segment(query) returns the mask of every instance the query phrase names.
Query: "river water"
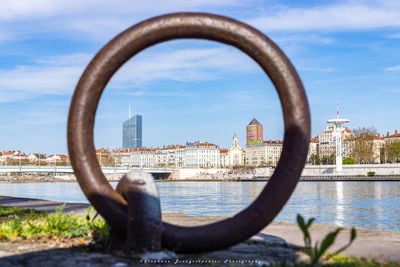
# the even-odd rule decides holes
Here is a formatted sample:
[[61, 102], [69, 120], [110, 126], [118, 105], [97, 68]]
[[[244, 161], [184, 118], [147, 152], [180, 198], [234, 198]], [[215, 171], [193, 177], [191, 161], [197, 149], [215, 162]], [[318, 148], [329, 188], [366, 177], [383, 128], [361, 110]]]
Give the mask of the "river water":
[[[276, 219], [282, 221], [295, 222], [296, 214], [300, 213], [305, 217], [317, 217], [316, 223], [341, 226], [349, 226], [400, 231], [400, 182], [299, 182], [293, 195]], [[177, 211], [192, 215], [233, 215], [247, 206], [255, 199], [264, 186], [266, 182], [161, 182], [157, 184], [160, 195], [162, 209], [166, 211]], [[69, 202], [87, 202], [77, 183], [28, 183], [22, 184], [0, 183], [0, 195], [44, 199]], [[114, 187], [117, 183], [112, 183]]]

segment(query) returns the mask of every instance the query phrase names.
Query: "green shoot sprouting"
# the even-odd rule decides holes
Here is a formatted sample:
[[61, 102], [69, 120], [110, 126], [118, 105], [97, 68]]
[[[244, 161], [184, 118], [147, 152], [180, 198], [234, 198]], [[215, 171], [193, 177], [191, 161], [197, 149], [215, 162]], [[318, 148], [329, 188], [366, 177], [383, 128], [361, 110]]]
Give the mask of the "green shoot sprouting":
[[[312, 243], [311, 236], [309, 230], [312, 224], [315, 220], [315, 218], [310, 218], [306, 223], [302, 216], [298, 214], [297, 217], [297, 222], [303, 234], [304, 241], [305, 245], [304, 251], [310, 258], [311, 264], [317, 264], [322, 256], [326, 253], [328, 249], [334, 242], [337, 236], [342, 229], [343, 228], [339, 228], [327, 234], [320, 244], [317, 241], [314, 247], [312, 247]], [[350, 239], [348, 243], [335, 252], [331, 254], [327, 255], [328, 258], [339, 253], [343, 251], [349, 247], [356, 238], [356, 229], [353, 227], [351, 230]]]

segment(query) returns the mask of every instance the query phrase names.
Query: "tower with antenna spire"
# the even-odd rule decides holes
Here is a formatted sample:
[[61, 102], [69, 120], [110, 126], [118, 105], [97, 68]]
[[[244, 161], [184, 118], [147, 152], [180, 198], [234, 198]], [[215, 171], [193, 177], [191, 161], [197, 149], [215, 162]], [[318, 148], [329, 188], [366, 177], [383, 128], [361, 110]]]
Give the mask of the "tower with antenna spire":
[[333, 124], [335, 127], [334, 134], [336, 149], [336, 173], [341, 175], [342, 171], [342, 156], [343, 152], [342, 145], [342, 137], [341, 130], [342, 126], [344, 123], [348, 123], [350, 121], [347, 119], [340, 119], [339, 116], [339, 107], [337, 102], [337, 115], [336, 119], [332, 119], [327, 121], [327, 123]]
[[142, 147], [142, 115], [137, 114], [133, 116], [132, 117], [131, 111], [131, 107], [129, 104], [128, 111], [128, 120], [127, 120], [123, 123], [122, 130], [122, 148], [125, 149], [133, 149]]

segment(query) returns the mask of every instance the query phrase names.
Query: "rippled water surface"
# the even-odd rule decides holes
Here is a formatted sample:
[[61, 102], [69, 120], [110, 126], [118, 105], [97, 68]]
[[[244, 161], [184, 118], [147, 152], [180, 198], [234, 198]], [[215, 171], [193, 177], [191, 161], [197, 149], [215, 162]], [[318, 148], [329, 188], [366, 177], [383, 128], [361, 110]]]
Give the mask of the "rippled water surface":
[[[368, 228], [400, 231], [400, 182], [300, 182], [290, 200], [275, 220], [295, 222], [295, 214], [299, 213], [307, 217], [316, 217], [319, 224], [327, 224], [343, 226], [354, 226]], [[233, 215], [250, 204], [264, 187], [265, 182], [162, 182], [157, 184], [160, 192], [161, 204], [163, 210], [183, 212], [190, 215]], [[87, 202], [77, 183], [42, 183], [12, 184], [2, 183], [0, 187], [0, 195], [34, 198], [72, 202]]]

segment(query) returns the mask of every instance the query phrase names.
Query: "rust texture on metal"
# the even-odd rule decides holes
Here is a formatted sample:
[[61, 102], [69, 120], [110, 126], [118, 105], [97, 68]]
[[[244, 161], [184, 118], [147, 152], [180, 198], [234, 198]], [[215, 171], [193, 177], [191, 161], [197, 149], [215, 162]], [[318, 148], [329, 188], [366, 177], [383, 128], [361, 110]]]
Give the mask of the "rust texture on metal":
[[151, 174], [139, 171], [134, 172], [130, 172], [122, 177], [118, 184], [116, 189], [128, 203], [127, 210], [127, 226], [126, 231], [116, 231], [113, 241], [118, 243], [127, 251], [143, 252], [148, 251], [161, 251], [161, 237], [162, 231], [161, 210], [157, 187]]
[[169, 40], [187, 38], [203, 39], [216, 41], [236, 47], [256, 61], [269, 77], [278, 92], [284, 117], [284, 141], [281, 156], [273, 175], [260, 194], [251, 205], [232, 217], [212, 224], [196, 227], [184, 227], [162, 223], [162, 248], [172, 249], [187, 253], [215, 250], [236, 244], [249, 238], [270, 223], [283, 207], [295, 188], [306, 160], [310, 135], [310, 118], [307, 98], [301, 81], [294, 67], [277, 45], [261, 32], [248, 25], [227, 17], [201, 13], [175, 13], [152, 18], [135, 25], [122, 32], [103, 47], [86, 68], [79, 81], [74, 93], [70, 108], [68, 122], [68, 148], [75, 174], [84, 193], [95, 208], [112, 226], [121, 229], [126, 229], [128, 221], [127, 201], [110, 186], [102, 172], [96, 157], [93, 139], [93, 130], [96, 111], [101, 94], [112, 76], [125, 62], [147, 47]]

